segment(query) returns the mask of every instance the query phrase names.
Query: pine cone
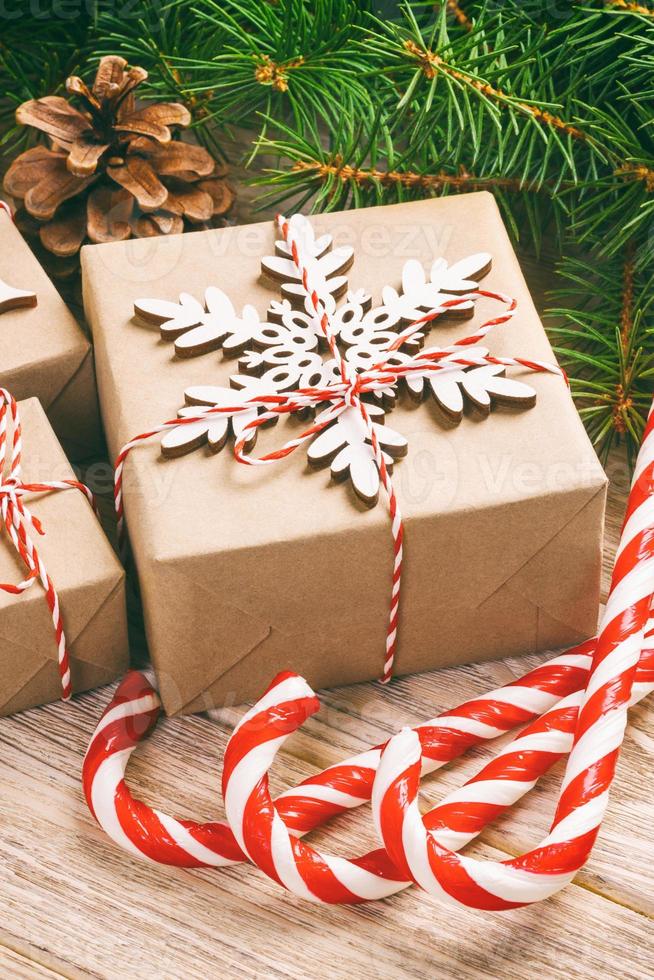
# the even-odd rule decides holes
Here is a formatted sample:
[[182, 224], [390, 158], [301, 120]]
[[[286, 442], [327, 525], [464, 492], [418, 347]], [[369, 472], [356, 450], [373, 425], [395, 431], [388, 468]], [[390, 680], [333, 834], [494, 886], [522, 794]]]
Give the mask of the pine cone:
[[235, 195], [225, 180], [226, 168], [216, 163], [204, 148], [174, 140], [171, 128], [189, 126], [191, 115], [183, 105], [174, 103], [151, 103], [139, 108], [135, 105], [134, 89], [148, 77], [144, 68], [129, 67], [122, 57], [112, 56], [102, 58], [91, 91], [79, 77], [68, 77], [65, 88], [84, 105], [78, 110], [63, 97], [51, 96], [23, 103], [16, 112], [17, 121], [43, 131], [50, 139], [50, 147], [40, 145], [20, 155], [11, 165], [4, 179], [5, 192], [22, 201], [25, 211], [36, 221], [41, 244], [57, 257], [75, 256], [84, 242], [102, 243], [183, 232], [186, 222], [196, 226], [228, 212]]

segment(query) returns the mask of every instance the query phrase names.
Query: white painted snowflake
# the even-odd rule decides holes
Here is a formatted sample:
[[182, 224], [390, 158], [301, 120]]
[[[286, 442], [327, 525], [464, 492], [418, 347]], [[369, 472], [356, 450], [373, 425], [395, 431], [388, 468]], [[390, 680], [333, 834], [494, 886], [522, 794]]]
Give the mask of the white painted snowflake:
[[[288, 244], [283, 240], [275, 242], [275, 255], [262, 258], [262, 274], [280, 284], [282, 299], [273, 299], [262, 319], [254, 307], [246, 304], [239, 313], [224, 292], [212, 285], [206, 290], [203, 303], [185, 293], [175, 302], [156, 299], [137, 300], [134, 311], [143, 319], [159, 326], [163, 339], [173, 341], [176, 355], [185, 359], [221, 349], [224, 356], [239, 356], [239, 371], [230, 377], [231, 389], [209, 385], [187, 388], [180, 418], [197, 417], [199, 407], [223, 406], [234, 410], [168, 429], [162, 437], [162, 453], [167, 456], [179, 456], [206, 444], [214, 453], [223, 447], [231, 434], [252, 449], [256, 430], [246, 428], [262, 409], [250, 405], [253, 398], [304, 388], [324, 388], [341, 382], [341, 375]], [[489, 253], [476, 253], [452, 265], [438, 257], [427, 272], [415, 258], [403, 264], [400, 290], [384, 285], [377, 307], [366, 290], [349, 291], [346, 273], [355, 258], [352, 247], [332, 247], [331, 235], [316, 237], [310, 221], [298, 214], [288, 220], [291, 236], [296, 241], [303, 266], [310, 272], [309, 283], [327, 313], [340, 355], [354, 374], [367, 371], [388, 356], [389, 365], [407, 363], [420, 351], [433, 323], [416, 328], [399, 349], [390, 351], [400, 332], [457, 296], [467, 297], [444, 315], [465, 319], [474, 315], [474, 292], [492, 265]], [[476, 346], [464, 348], [470, 367], [448, 362], [447, 350], [460, 359], [462, 348], [427, 348], [443, 357], [444, 370], [413, 371], [401, 384], [416, 401], [430, 393], [448, 425], [459, 424], [467, 407], [484, 416], [495, 406], [531, 407], [537, 395], [529, 385], [505, 377], [502, 365], [483, 363], [487, 349]], [[378, 498], [380, 478], [364, 420], [357, 408], [347, 407], [334, 414], [331, 404], [315, 421], [331, 420], [308, 446], [308, 459], [313, 466], [329, 465], [334, 479], [349, 477], [358, 496], [371, 506]], [[363, 397], [386, 465], [407, 454], [407, 439], [385, 424], [385, 413], [393, 407], [398, 396], [398, 383], [381, 386]]]

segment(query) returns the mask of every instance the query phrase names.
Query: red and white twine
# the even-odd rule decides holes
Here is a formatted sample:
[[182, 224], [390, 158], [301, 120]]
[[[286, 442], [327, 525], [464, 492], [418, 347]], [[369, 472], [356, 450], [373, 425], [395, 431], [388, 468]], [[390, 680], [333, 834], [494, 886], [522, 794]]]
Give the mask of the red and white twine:
[[[564, 372], [556, 364], [530, 359], [493, 356], [475, 346], [495, 327], [511, 319], [516, 309], [516, 301], [502, 293], [482, 289], [447, 300], [402, 330], [377, 363], [365, 371], [352, 375], [348, 364], [338, 349], [325, 298], [327, 286], [315, 273], [315, 262], [303, 256], [301, 245], [293, 236], [289, 221], [278, 215], [277, 222], [282, 236], [288, 245], [306, 293], [334, 359], [339, 366], [340, 380], [327, 386], [300, 388], [290, 392], [259, 395], [237, 405], [202, 408], [192, 414], [166, 421], [133, 438], [119, 452], [115, 466], [114, 498], [120, 536], [124, 533], [123, 477], [126, 460], [134, 447], [167, 429], [196, 424], [217, 414], [233, 415], [256, 407], [262, 413], [246, 425], [234, 448], [235, 459], [247, 465], [268, 465], [283, 459], [317, 434], [350, 407], [356, 407], [362, 416], [387, 498], [393, 539], [393, 565], [390, 604], [382, 682], [388, 682], [392, 676], [397, 644], [397, 632], [400, 603], [404, 529], [401, 512], [385, 459], [362, 396], [385, 388], [412, 374], [424, 375], [454, 368], [486, 364], [520, 367], [530, 371], [553, 373], [565, 378]], [[503, 303], [507, 307], [504, 312], [485, 321], [473, 334], [460, 339], [447, 348], [428, 348], [397, 363], [396, 353], [409, 340], [444, 313], [462, 304], [483, 297]], [[278, 417], [306, 409], [314, 409], [326, 403], [329, 408], [300, 434], [277, 449], [258, 457], [253, 457], [246, 451], [253, 431]], [[471, 347], [467, 355], [462, 352]]]
[[[21, 480], [22, 431], [18, 408], [15, 400], [9, 392], [0, 387], [0, 518], [16, 551], [28, 571], [26, 577], [17, 584], [0, 583], [0, 590], [19, 597], [38, 580], [42, 584], [48, 606], [52, 616], [63, 699], [67, 700], [71, 695], [71, 681], [68, 651], [58, 594], [32, 537], [33, 533], [44, 534], [40, 521], [32, 515], [25, 501], [25, 495], [72, 489], [77, 489], [85, 494], [93, 507], [94, 501], [91, 492], [85, 485], [73, 480], [26, 483]], [[10, 417], [12, 422], [12, 439], [8, 438], [8, 421]]]

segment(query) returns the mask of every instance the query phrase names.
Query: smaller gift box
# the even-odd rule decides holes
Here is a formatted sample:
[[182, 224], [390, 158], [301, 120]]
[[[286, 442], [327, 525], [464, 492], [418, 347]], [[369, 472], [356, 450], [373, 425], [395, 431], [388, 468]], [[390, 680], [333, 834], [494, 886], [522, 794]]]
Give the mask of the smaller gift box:
[[8, 389], [18, 399], [35, 396], [39, 398], [58, 437], [70, 458], [76, 460], [94, 455], [103, 444], [91, 348], [82, 330], [14, 224], [8, 213], [0, 208], [0, 279], [11, 287], [35, 293], [37, 301], [33, 307], [9, 309], [0, 314], [0, 385]]
[[[22, 433], [20, 478], [12, 480], [10, 460], [16, 449], [11, 413], [6, 409], [0, 421], [0, 455], [2, 459], [3, 427], [9, 422], [5, 444], [6, 460], [0, 482], [0, 630], [2, 653], [0, 660], [0, 715], [8, 715], [27, 708], [59, 699], [64, 693], [60, 668], [61, 653], [65, 642], [70, 664], [70, 686], [75, 693], [110, 682], [124, 672], [128, 662], [124, 572], [84, 493], [76, 486], [65, 489], [66, 481], [74, 481], [74, 474], [37, 398], [19, 402], [18, 409]], [[40, 492], [21, 492], [21, 487], [54, 483], [62, 486]], [[54, 612], [49, 604], [44, 578], [56, 589], [57, 602]], [[36, 550], [41, 575], [30, 575], [31, 546]], [[59, 614], [64, 633], [63, 642], [54, 622]]]

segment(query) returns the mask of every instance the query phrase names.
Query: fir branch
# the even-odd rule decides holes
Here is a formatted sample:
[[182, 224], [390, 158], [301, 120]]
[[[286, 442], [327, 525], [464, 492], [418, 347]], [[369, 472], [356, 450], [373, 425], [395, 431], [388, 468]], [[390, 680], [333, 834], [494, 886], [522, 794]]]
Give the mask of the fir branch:
[[450, 188], [458, 192], [466, 192], [483, 189], [490, 190], [502, 189], [516, 192], [525, 191], [543, 191], [548, 189], [545, 185], [525, 182], [517, 177], [490, 176], [486, 177], [475, 176], [461, 166], [458, 173], [452, 174], [441, 171], [437, 173], [422, 173], [409, 170], [400, 171], [390, 170], [367, 169], [346, 164], [336, 158], [333, 162], [324, 162], [317, 160], [297, 160], [292, 167], [293, 171], [317, 176], [323, 183], [335, 178], [342, 183], [352, 182], [360, 186], [368, 183], [424, 190], [432, 192]]
[[549, 332], [566, 344], [556, 350], [564, 365], [573, 372], [571, 385], [580, 413], [603, 462], [615, 444], [624, 444], [630, 462], [634, 461], [646, 421], [654, 372], [652, 289], [654, 281], [651, 269], [643, 269], [637, 260], [637, 244], [632, 240], [623, 259], [616, 258], [609, 264], [568, 257], [559, 266], [560, 284], [554, 292], [555, 297], [566, 304], [550, 310], [550, 315], [565, 321], [550, 325]]
[[195, 0], [192, 10], [196, 44], [185, 54], [178, 50], [166, 56], [167, 64], [185, 78], [187, 92], [203, 97], [204, 123], [229, 129], [235, 122], [263, 134], [262, 115], [275, 120], [291, 120], [300, 132], [320, 120], [333, 127], [344, 114], [351, 115], [371, 104], [370, 94], [363, 80], [370, 68], [355, 42], [359, 39], [359, 28], [367, 16], [369, 3], [352, 0], [326, 0], [316, 5], [302, 0], [282, 0], [272, 5], [255, 0]]
[[536, 121], [554, 129], [577, 140], [590, 141], [591, 136], [578, 127], [536, 104], [529, 103], [504, 92], [478, 77], [456, 68], [438, 53], [430, 49], [421, 47], [411, 39], [406, 39], [403, 43], [405, 51], [419, 63], [420, 69], [427, 79], [433, 79], [439, 73], [468, 86], [486, 98], [490, 99], [505, 107], [529, 116]]
[[560, 235], [558, 228], [566, 213], [566, 206], [559, 192], [566, 189], [560, 182], [527, 184], [519, 169], [511, 166], [498, 168], [493, 156], [477, 158], [478, 170], [463, 162], [457, 146], [450, 158], [442, 156], [437, 172], [431, 169], [434, 160], [438, 160], [437, 137], [435, 146], [431, 141], [419, 141], [418, 145], [397, 146], [384, 118], [374, 116], [360, 120], [355, 130], [345, 126], [332, 136], [332, 147], [325, 149], [317, 132], [302, 137], [290, 127], [282, 125], [280, 138], [263, 140], [261, 145], [267, 156], [276, 155], [285, 163], [267, 169], [253, 181], [267, 189], [260, 199], [262, 206], [292, 200], [294, 207], [311, 203], [314, 210], [329, 210], [418, 199], [443, 193], [488, 189], [493, 191], [516, 241], [529, 233], [537, 247], [545, 234], [556, 243]]
[[604, 0], [605, 7], [645, 17], [654, 18], [654, 10], [648, 7], [630, 0]]

